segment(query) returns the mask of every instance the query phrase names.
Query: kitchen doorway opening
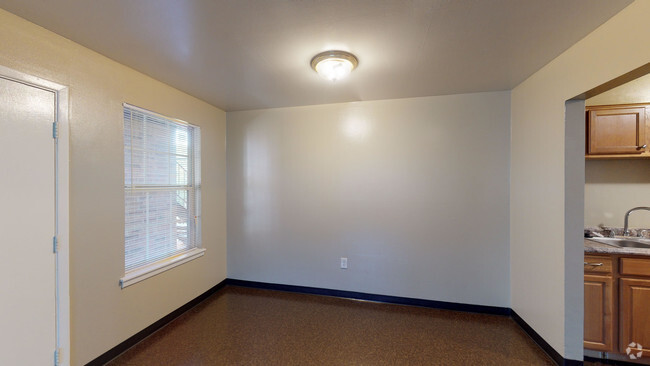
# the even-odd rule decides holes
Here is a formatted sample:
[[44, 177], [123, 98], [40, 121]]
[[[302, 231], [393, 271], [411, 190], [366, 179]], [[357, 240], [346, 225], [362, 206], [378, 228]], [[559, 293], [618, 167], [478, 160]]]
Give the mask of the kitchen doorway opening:
[[[585, 236], [622, 236], [625, 212], [635, 206], [650, 206], [650, 149], [644, 141], [650, 141], [650, 112], [650, 88], [650, 62], [565, 102], [565, 327], [576, 334], [582, 334], [580, 345], [571, 345], [584, 349], [585, 361], [595, 362], [601, 359], [615, 360], [650, 365], [650, 249], [646, 249], [648, 256], [643, 258], [629, 248], [621, 248], [588, 240]], [[627, 265], [625, 271], [632, 271], [624, 258], [634, 259], [635, 266], [639, 259], [647, 259], [648, 276], [635, 274], [629, 279], [621, 274], [621, 263]], [[641, 229], [643, 221], [650, 230], [650, 211], [638, 215], [638, 219], [629, 226]], [[611, 145], [634, 145], [623, 151], [611, 150]], [[639, 310], [643, 301], [648, 301], [647, 309]], [[594, 117], [604, 115], [602, 120], [594, 122]], [[647, 291], [643, 290], [644, 280], [648, 283]], [[631, 137], [623, 133], [627, 129], [632, 133]], [[634, 230], [635, 237], [643, 230]], [[642, 234], [650, 237], [649, 230]], [[600, 151], [598, 144], [606, 147]], [[615, 136], [608, 141], [608, 134]]]

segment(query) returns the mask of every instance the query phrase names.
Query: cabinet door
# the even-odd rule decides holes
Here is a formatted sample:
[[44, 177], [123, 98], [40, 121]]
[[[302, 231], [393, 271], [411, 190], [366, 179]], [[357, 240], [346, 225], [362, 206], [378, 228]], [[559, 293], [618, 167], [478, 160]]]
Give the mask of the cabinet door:
[[[632, 342], [643, 345], [643, 357], [650, 356], [650, 280], [621, 278], [620, 281], [620, 337], [619, 352], [626, 353], [626, 349]], [[636, 354], [636, 349], [632, 351]]]
[[613, 310], [614, 306], [613, 287], [613, 279], [609, 276], [585, 275], [584, 278], [584, 348], [601, 351], [614, 351], [614, 323]]
[[602, 109], [589, 111], [587, 154], [591, 155], [608, 154], [641, 154], [646, 150], [643, 146], [646, 144], [645, 135], [646, 126], [645, 107], [630, 108]]

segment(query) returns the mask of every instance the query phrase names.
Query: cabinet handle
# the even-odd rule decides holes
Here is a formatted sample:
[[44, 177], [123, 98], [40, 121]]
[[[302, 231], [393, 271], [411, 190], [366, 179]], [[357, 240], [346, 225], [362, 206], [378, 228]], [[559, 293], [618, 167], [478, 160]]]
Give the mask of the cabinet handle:
[[594, 263], [584, 262], [584, 265], [587, 266], [602, 266], [605, 264], [601, 263]]
[[647, 146], [647, 144], [643, 144], [645, 145], [639, 146], [638, 145], [637, 149], [645, 149]]

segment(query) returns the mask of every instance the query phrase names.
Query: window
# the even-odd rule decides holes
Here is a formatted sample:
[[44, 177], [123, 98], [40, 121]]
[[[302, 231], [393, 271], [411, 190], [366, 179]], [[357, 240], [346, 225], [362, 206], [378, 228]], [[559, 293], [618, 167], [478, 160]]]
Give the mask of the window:
[[201, 244], [200, 201], [200, 131], [199, 127], [162, 116], [124, 103], [125, 221], [125, 275], [120, 281], [122, 288], [203, 255], [204, 249], [200, 249]]

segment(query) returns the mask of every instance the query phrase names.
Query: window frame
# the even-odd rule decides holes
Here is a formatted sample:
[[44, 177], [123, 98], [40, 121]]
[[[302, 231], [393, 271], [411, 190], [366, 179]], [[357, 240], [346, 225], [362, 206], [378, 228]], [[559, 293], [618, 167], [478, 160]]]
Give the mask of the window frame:
[[[123, 103], [123, 126], [126, 130], [126, 122], [124, 115], [127, 109], [156, 119], [161, 119], [171, 123], [189, 126], [188, 147], [188, 167], [192, 168], [186, 185], [133, 184], [127, 184], [126, 172], [124, 178], [125, 228], [124, 233], [124, 276], [118, 281], [122, 289], [146, 279], [203, 256], [206, 250], [202, 248], [201, 235], [201, 158], [200, 127], [178, 119], [168, 117], [158, 113], [125, 103]], [[150, 192], [161, 190], [187, 190], [187, 197], [193, 197], [188, 205], [190, 217], [194, 216], [193, 225], [188, 225], [188, 236], [192, 235], [193, 247], [186, 250], [171, 253], [155, 261], [147, 262], [127, 270], [126, 244], [126, 226], [127, 220], [126, 209], [128, 194], [132, 192]], [[126, 154], [127, 150], [126, 139], [123, 131], [124, 172], [127, 167]], [[132, 151], [133, 147], [133, 140], [128, 148]], [[128, 166], [132, 166], [134, 161], [130, 161]]]

